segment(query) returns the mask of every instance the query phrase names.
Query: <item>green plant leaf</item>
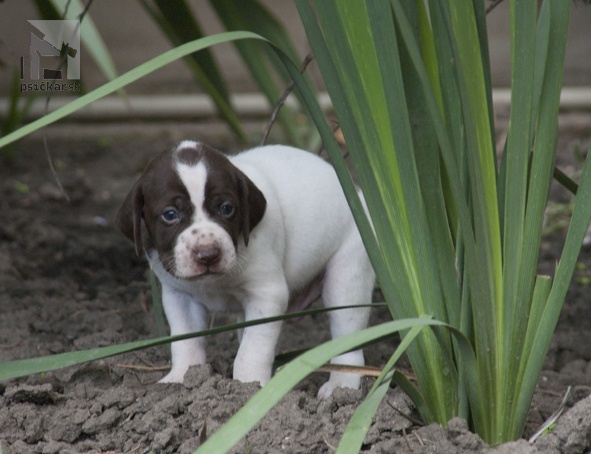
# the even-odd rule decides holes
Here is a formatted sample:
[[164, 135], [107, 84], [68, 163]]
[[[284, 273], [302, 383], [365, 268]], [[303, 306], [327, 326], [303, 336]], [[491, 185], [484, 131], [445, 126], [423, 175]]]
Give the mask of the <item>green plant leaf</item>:
[[[442, 307], [430, 303], [438, 300], [441, 291], [432, 259], [432, 239], [429, 234], [419, 186], [408, 113], [404, 101], [405, 96], [397, 87], [402, 79], [400, 65], [396, 59], [396, 38], [391, 29], [393, 19], [389, 6], [376, 2], [365, 4], [359, 3], [319, 2], [312, 7], [306, 2], [297, 2], [298, 8], [343, 129], [353, 165], [362, 187], [378, 241], [380, 253], [374, 254], [369, 250], [378, 278], [395, 318], [432, 314], [436, 317], [443, 317]], [[421, 340], [411, 347], [414, 372], [431, 386], [425, 386], [426, 399], [434, 403], [435, 412], [443, 419], [452, 406], [445, 399], [455, 400], [456, 386], [453, 382], [455, 376], [452, 372], [442, 380], [430, 381], [436, 374], [433, 369], [441, 367], [453, 372], [454, 364], [441, 365], [444, 356], [438, 351], [441, 347], [432, 334], [425, 332], [419, 336]], [[321, 134], [330, 154], [332, 139], [325, 129]], [[373, 232], [361, 230], [365, 243], [370, 245], [374, 237]], [[330, 155], [335, 165], [342, 159], [339, 152]], [[433, 415], [423, 415], [426, 420], [432, 420]], [[391, 90], [384, 90], [386, 79]], [[366, 44], [357, 48], [351, 44]], [[346, 175], [340, 181], [348, 180]], [[375, 32], [370, 32], [375, 25]]]
[[[511, 0], [513, 100], [509, 135], [501, 164], [497, 165], [486, 23], [483, 2], [430, 1], [428, 16], [423, 2], [348, 2], [299, 0], [298, 9], [335, 108], [372, 221], [374, 232], [366, 231], [363, 216], [355, 215], [394, 318], [431, 314], [452, 324], [464, 337], [436, 330], [432, 333], [422, 332], [407, 351], [418, 381], [418, 388], [407, 386], [425, 420], [445, 423], [452, 413], [466, 417], [485, 440], [494, 444], [517, 437], [534, 388], [527, 387], [537, 380], [536, 368], [529, 363], [539, 356], [538, 348], [544, 349], [554, 327], [544, 316], [559, 285], [536, 275], [542, 221], [555, 155], [556, 123], [569, 8], [559, 1], [546, 0], [538, 13], [535, 1]], [[356, 197], [348, 188], [350, 176], [338, 168], [340, 158], [320, 117], [313, 115], [355, 211]], [[564, 280], [571, 271], [565, 264]]]
[[392, 334], [392, 332], [410, 329], [414, 327], [444, 325], [440, 322], [427, 319], [393, 321], [369, 328], [325, 343], [311, 350], [294, 360], [284, 367], [225, 424], [220, 427], [195, 453], [227, 452], [251, 429], [257, 424], [260, 419], [270, 411], [277, 402], [299, 382], [332, 358], [344, 352], [355, 349], [360, 345]]
[[61, 368], [106, 358], [118, 355], [186, 339], [205, 336], [271, 322], [279, 320], [284, 320], [327, 312], [334, 310], [341, 310], [360, 306], [343, 306], [339, 307], [315, 309], [288, 314], [218, 327], [198, 332], [174, 336], [165, 336], [154, 339], [142, 340], [129, 343], [71, 352], [26, 359], [16, 360], [0, 363], [0, 381], [51, 371]]
[[360, 451], [362, 444], [376, 412], [388, 389], [395, 373], [394, 366], [399, 359], [420, 332], [423, 327], [413, 327], [407, 334], [403, 336], [402, 340], [379, 376], [365, 398], [355, 411], [348, 423], [337, 450], [337, 454], [344, 453], [356, 454]]

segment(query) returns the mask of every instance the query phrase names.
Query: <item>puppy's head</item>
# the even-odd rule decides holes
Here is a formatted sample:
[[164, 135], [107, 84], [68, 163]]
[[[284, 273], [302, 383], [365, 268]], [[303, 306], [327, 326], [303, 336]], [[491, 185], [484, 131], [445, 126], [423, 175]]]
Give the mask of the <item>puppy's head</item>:
[[[237, 168], [221, 153], [205, 145], [191, 141], [184, 141], [180, 145], [162, 153], [151, 162], [128, 194], [117, 215], [116, 224], [123, 233], [135, 243], [136, 252], [140, 254], [143, 247], [156, 250], [165, 269], [176, 277], [188, 279], [210, 274], [223, 274], [231, 269], [236, 259], [236, 248], [241, 237], [248, 246], [249, 234], [262, 218], [266, 207], [266, 201], [262, 193], [247, 176]], [[142, 219], [147, 235], [142, 238]]]

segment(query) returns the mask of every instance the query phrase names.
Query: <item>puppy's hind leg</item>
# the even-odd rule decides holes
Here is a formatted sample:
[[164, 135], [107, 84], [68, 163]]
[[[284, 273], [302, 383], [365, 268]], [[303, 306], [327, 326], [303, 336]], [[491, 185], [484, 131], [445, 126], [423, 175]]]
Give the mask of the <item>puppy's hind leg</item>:
[[[375, 278], [374, 272], [358, 232], [355, 230], [327, 265], [322, 297], [326, 307], [370, 304]], [[333, 339], [367, 328], [370, 310], [369, 306], [351, 309], [336, 310], [329, 313], [331, 334]], [[361, 379], [359, 375], [353, 373], [331, 372], [329, 380], [319, 389], [318, 398], [327, 398], [336, 387], [344, 387], [356, 389], [360, 387]], [[332, 359], [331, 363], [344, 365], [361, 366], [365, 364], [362, 350], [356, 350], [338, 356]]]

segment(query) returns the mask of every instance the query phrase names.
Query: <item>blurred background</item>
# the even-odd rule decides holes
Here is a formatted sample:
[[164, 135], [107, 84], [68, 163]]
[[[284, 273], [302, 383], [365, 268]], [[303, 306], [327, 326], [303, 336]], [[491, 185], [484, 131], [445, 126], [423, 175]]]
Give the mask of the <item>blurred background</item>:
[[[168, 19], [168, 28], [190, 34], [186, 27], [187, 14], [167, 7], [165, 1], [135, 0], [96, 0], [91, 3], [86, 20], [91, 19], [112, 59], [113, 65], [119, 75], [174, 47], [172, 38], [154, 16]], [[108, 121], [130, 118], [184, 120], [217, 116], [218, 112], [202, 84], [197, 82], [193, 69], [184, 61], [177, 61], [126, 87], [125, 91], [130, 97], [126, 104], [117, 96], [101, 101], [65, 120], [86, 119]], [[31, 33], [36, 30], [27, 20], [46, 19], [48, 14], [41, 15], [39, 5], [50, 1], [21, 0], [0, 2], [0, 117], [10, 115], [11, 101], [18, 97], [22, 106], [31, 93], [16, 93], [14, 82], [20, 70], [20, 57], [29, 55]], [[274, 93], [261, 94], [261, 87], [233, 44], [223, 44], [210, 49], [218, 72], [214, 79], [222, 80], [237, 118], [268, 117], [274, 104], [271, 100], [279, 97], [288, 82], [269, 71], [276, 85]], [[564, 106], [587, 110], [591, 106], [591, 56], [591, 41], [589, 34], [591, 7], [580, 1], [573, 6], [564, 77], [565, 93]], [[510, 74], [508, 1], [503, 1], [487, 15], [491, 54], [492, 82], [496, 89], [495, 100], [502, 104], [506, 98], [501, 90], [510, 86]], [[237, 8], [233, 17], [232, 2], [212, 2], [205, 0], [186, 1], [191, 15], [203, 36], [226, 31], [229, 22], [246, 24], [256, 30], [258, 13], [252, 9]], [[273, 17], [292, 42], [296, 57], [300, 63], [310, 50], [294, 3], [290, 0], [248, 0], [237, 5], [259, 4]], [[84, 91], [89, 91], [105, 83], [108, 78], [82, 45], [80, 82]], [[37, 92], [33, 104], [20, 110], [23, 123], [41, 115], [46, 111], [44, 94]], [[52, 93], [49, 111], [60, 106], [78, 93]], [[323, 92], [321, 77], [313, 61], [306, 71], [318, 89]], [[249, 58], [251, 65], [270, 68], [268, 60]], [[226, 15], [220, 15], [219, 5], [225, 5]], [[25, 79], [28, 74], [28, 64], [25, 57]], [[5, 134], [10, 128], [4, 127], [0, 134]], [[168, 6], [184, 2], [168, 2]], [[202, 58], [200, 53], [196, 58], [197, 63]], [[179, 32], [177, 39], [184, 40]]]

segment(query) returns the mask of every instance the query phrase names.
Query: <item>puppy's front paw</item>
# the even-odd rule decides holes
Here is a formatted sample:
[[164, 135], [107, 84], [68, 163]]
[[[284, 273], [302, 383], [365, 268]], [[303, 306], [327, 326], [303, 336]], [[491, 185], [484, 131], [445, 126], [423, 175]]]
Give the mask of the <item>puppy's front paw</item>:
[[330, 376], [330, 379], [320, 387], [317, 396], [320, 399], [325, 399], [329, 397], [337, 387], [354, 389], [356, 390], [360, 388], [361, 378], [359, 375], [347, 373], [336, 373], [332, 372]]
[[262, 387], [270, 380], [272, 368], [270, 364], [262, 361], [256, 361], [258, 358], [247, 357], [238, 355], [234, 363], [233, 374], [234, 379], [245, 383], [254, 382], [258, 382]]
[[270, 380], [271, 376], [270, 372], [267, 373], [266, 371], [249, 369], [241, 369], [237, 371], [235, 367], [234, 369], [233, 378], [243, 383], [258, 382], [262, 387]]
[[173, 367], [169, 373], [157, 382], [160, 383], [182, 383], [184, 380], [184, 376], [187, 370], [186, 368], [175, 368]]

